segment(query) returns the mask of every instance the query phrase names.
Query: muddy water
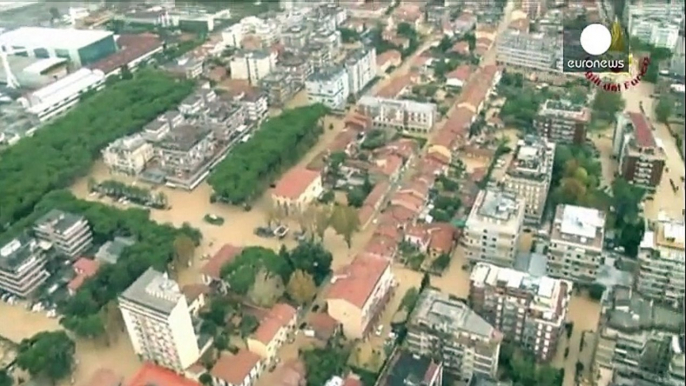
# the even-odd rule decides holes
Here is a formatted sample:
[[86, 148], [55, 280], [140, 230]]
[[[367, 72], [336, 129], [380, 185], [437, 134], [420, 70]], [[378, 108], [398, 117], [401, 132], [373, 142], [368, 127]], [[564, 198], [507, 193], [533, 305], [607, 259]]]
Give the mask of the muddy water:
[[54, 331], [62, 329], [57, 319], [48, 318], [44, 312], [33, 313], [27, 310], [23, 303], [11, 305], [0, 301], [0, 312], [2, 323], [0, 323], [0, 335], [17, 343], [24, 339], [28, 338], [41, 331]]

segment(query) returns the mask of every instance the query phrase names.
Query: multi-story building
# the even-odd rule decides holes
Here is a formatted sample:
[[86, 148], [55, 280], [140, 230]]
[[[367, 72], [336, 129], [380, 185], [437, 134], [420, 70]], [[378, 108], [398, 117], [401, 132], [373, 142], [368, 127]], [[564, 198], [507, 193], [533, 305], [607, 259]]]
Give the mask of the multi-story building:
[[34, 225], [33, 229], [36, 236], [39, 240], [51, 243], [56, 250], [61, 253], [72, 258], [77, 257], [91, 246], [93, 238], [91, 229], [87, 220], [83, 216], [61, 211], [54, 208], [38, 220]]
[[553, 279], [545, 276], [539, 277], [509, 268], [498, 267], [490, 264], [478, 263], [471, 272], [469, 298], [472, 309], [518, 345], [534, 352], [539, 361], [550, 361], [555, 355], [558, 341], [565, 331], [564, 325], [572, 292], [572, 283], [565, 280]]
[[143, 359], [174, 370], [178, 372], [182, 372], [198, 360], [204, 347], [200, 347], [199, 341], [196, 335], [190, 311], [185, 296], [180, 290], [179, 285], [164, 274], [149, 268], [130, 286], [119, 296], [119, 306], [131, 341], [135, 352]]
[[542, 33], [525, 33], [515, 30], [510, 30], [505, 31], [497, 40], [497, 63], [511, 68], [516, 68], [529, 71], [559, 72], [561, 63], [561, 45], [558, 38], [546, 36]]
[[312, 63], [303, 55], [285, 52], [278, 56], [278, 66], [291, 77], [291, 81], [297, 84], [296, 91], [304, 87], [307, 78], [313, 73]]
[[286, 48], [293, 50], [298, 50], [303, 48], [307, 45], [309, 32], [306, 26], [300, 25], [293, 25], [288, 27], [281, 31], [280, 36], [282, 42]]
[[613, 137], [613, 154], [619, 162], [619, 174], [628, 182], [650, 191], [654, 191], [660, 183], [665, 165], [665, 152], [659, 145], [655, 138], [650, 124], [643, 114], [634, 112], [618, 115]]
[[144, 126], [142, 135], [145, 140], [153, 143], [161, 141], [169, 132], [173, 128], [181, 125], [185, 123], [185, 118], [179, 111], [168, 111], [158, 117]]
[[455, 376], [457, 380], [468, 381], [476, 374], [482, 374], [489, 377], [495, 377], [498, 370], [498, 360], [502, 335], [499, 331], [472, 310], [461, 300], [433, 289], [425, 289], [420, 295], [413, 312], [408, 321], [406, 343], [410, 352], [435, 358], [440, 358], [445, 367], [445, 371]]
[[309, 41], [313, 44], [321, 44], [328, 53], [329, 58], [337, 58], [342, 48], [342, 40], [340, 31], [323, 26], [313, 31], [312, 32], [309, 37]]
[[489, 189], [479, 192], [467, 220], [463, 241], [467, 258], [473, 262], [486, 262], [509, 267], [513, 264], [517, 251], [517, 247], [524, 219], [525, 207], [525, 200], [514, 193], [510, 192]]
[[335, 58], [331, 56], [330, 52], [325, 45], [320, 43], [310, 42], [306, 48], [303, 51], [307, 58], [313, 68], [313, 73], [329, 67]]
[[290, 77], [287, 73], [279, 71], [275, 71], [262, 78], [260, 81], [261, 88], [267, 93], [269, 106], [281, 106], [284, 104], [293, 96], [296, 89], [294, 89], [297, 85], [293, 83]]
[[156, 159], [160, 169], [165, 172], [168, 184], [190, 190], [194, 189], [208, 174], [208, 162], [217, 149], [213, 131], [205, 125], [191, 124], [184, 124], [173, 129], [159, 142], [155, 144]]
[[345, 61], [345, 67], [348, 72], [349, 84], [349, 89], [350, 93], [355, 95], [361, 92], [376, 76], [376, 49], [373, 47], [369, 48], [365, 48], [352, 51], [349, 53]]
[[434, 126], [438, 118], [437, 106], [432, 103], [425, 103], [408, 100], [400, 100], [367, 96], [363, 96], [358, 102], [357, 109], [366, 116], [371, 117], [375, 126], [386, 128], [393, 128], [408, 133], [419, 134], [428, 134]]
[[24, 233], [6, 244], [0, 248], [0, 289], [21, 297], [29, 297], [50, 275], [45, 268], [46, 258], [44, 247], [40, 245], [35, 239]]
[[154, 156], [154, 149], [152, 145], [145, 140], [141, 134], [134, 134], [134, 135], [118, 139], [108, 145], [102, 152], [103, 160], [111, 172], [115, 173], [119, 173], [131, 176], [135, 176], [142, 172], [147, 164]]
[[379, 376], [375, 386], [388, 386], [407, 385], [430, 386], [443, 386], [443, 366], [441, 362], [437, 362], [430, 356], [420, 356], [405, 351], [397, 350], [395, 355], [389, 359], [390, 365], [384, 367], [384, 371]]
[[391, 269], [390, 261], [384, 258], [364, 254], [358, 256], [348, 265], [338, 271], [332, 276], [330, 288], [326, 298], [328, 314], [342, 325], [345, 336], [352, 339], [359, 339], [369, 335], [374, 328], [375, 323], [380, 316], [392, 294], [395, 281]]
[[222, 42], [227, 46], [240, 48], [244, 38], [250, 35], [258, 36], [264, 46], [269, 46], [277, 41], [279, 27], [276, 22], [269, 20], [265, 20], [254, 16], [250, 16], [244, 18], [238, 23], [231, 26], [222, 31]]
[[555, 150], [555, 144], [534, 136], [527, 136], [518, 142], [515, 154], [507, 170], [503, 183], [507, 189], [517, 193], [517, 195], [525, 200], [525, 216], [524, 220], [526, 224], [538, 225], [542, 218], [551, 182]]
[[308, 96], [308, 100], [312, 103], [321, 103], [333, 109], [342, 109], [346, 106], [347, 99], [350, 94], [348, 73], [343, 67], [333, 66], [315, 72], [306, 80], [306, 88]]
[[642, 297], [639, 293], [630, 288], [614, 286], [605, 296], [598, 328], [593, 360], [593, 372], [595, 376], [612, 380], [612, 386], [680, 386], [684, 384], [683, 324], [684, 320], [682, 311], [666, 308]]
[[256, 85], [258, 81], [266, 76], [276, 68], [276, 54], [269, 51], [241, 51], [232, 57], [230, 64], [231, 78], [247, 80], [252, 84]]
[[602, 253], [604, 242], [605, 213], [596, 209], [570, 205], [558, 205], [551, 231], [548, 252], [547, 274], [552, 277], [568, 279], [579, 283], [591, 283], [595, 281], [599, 267], [602, 263]]
[[685, 227], [683, 221], [679, 221], [664, 219], [659, 219], [655, 223], [651, 223], [646, 231], [639, 249], [638, 259], [639, 267], [637, 277], [637, 289], [648, 298], [672, 304], [677, 308], [684, 304], [686, 256], [684, 249]]
[[[209, 105], [217, 100], [217, 96], [215, 91], [211, 89], [206, 89], [199, 89], [187, 97], [179, 104], [178, 108], [180, 113], [189, 116], [196, 116], [201, 115], [208, 111]], [[174, 119], [174, 122], [177, 126], [181, 124], [178, 119]]]
[[679, 35], [680, 25], [684, 18], [684, 5], [683, 1], [656, 1], [651, 4], [646, 3], [642, 4], [637, 4], [629, 7], [628, 18], [628, 28], [630, 36], [637, 38], [644, 42], [651, 44], [657, 47], [665, 48], [671, 50], [675, 49], [679, 40]]
[[586, 107], [581, 105], [577, 105], [567, 100], [548, 100], [543, 105], [534, 121], [534, 125], [539, 135], [557, 144], [583, 144], [586, 138], [586, 132], [590, 119], [590, 110]]

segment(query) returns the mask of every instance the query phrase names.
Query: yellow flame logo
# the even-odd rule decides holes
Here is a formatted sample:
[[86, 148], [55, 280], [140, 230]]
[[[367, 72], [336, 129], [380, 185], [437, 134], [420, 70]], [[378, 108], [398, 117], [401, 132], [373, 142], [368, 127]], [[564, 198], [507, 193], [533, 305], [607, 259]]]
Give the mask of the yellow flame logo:
[[610, 32], [611, 34], [611, 43], [609, 51], [616, 52], [623, 52], [625, 48], [625, 44], [622, 29], [617, 19], [612, 23]]

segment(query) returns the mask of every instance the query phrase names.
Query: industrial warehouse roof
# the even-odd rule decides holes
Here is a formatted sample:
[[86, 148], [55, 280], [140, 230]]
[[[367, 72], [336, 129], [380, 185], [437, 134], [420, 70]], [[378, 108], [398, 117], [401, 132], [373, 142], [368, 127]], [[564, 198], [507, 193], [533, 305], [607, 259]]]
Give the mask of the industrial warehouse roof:
[[65, 29], [34, 27], [21, 27], [0, 35], [0, 46], [21, 47], [28, 47], [35, 48], [48, 47], [56, 49], [65, 49], [69, 50], [81, 48], [114, 34], [110, 31]]

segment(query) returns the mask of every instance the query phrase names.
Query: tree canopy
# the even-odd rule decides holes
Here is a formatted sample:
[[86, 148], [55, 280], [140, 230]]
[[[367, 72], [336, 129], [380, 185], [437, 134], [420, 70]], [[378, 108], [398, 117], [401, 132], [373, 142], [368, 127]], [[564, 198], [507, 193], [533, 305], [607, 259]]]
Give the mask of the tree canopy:
[[245, 204], [262, 193], [284, 170], [294, 165], [306, 151], [310, 149], [317, 141], [323, 130], [320, 120], [329, 110], [323, 105], [317, 104], [284, 111], [281, 115], [267, 120], [248, 142], [239, 145], [219, 164], [215, 168], [208, 180], [214, 191], [213, 199], [235, 204]]
[[656, 118], [659, 122], [664, 123], [668, 123], [669, 120], [674, 110], [675, 105], [673, 100], [668, 96], [661, 96], [655, 108], [655, 112]]
[[33, 207], [44, 195], [52, 190], [69, 186], [75, 179], [86, 174], [102, 148], [112, 141], [124, 135], [131, 134], [162, 113], [174, 107], [193, 90], [190, 82], [178, 82], [162, 72], [140, 71], [134, 79], [120, 81], [87, 98], [63, 117], [57, 119], [40, 130], [33, 137], [28, 137], [3, 152], [0, 166], [0, 229], [31, 213]]
[[56, 331], [54, 332], [41, 332], [28, 339], [23, 340], [19, 346], [19, 351], [16, 360], [17, 365], [33, 376], [47, 379], [56, 382], [65, 378], [71, 374], [74, 364], [75, 344], [67, 335], [64, 331]]
[[601, 89], [597, 89], [595, 97], [592, 104], [592, 111], [593, 119], [597, 119], [606, 122], [614, 122], [615, 116], [618, 113], [624, 110], [625, 102], [621, 93], [614, 92]]
[[537, 365], [535, 360], [530, 353], [522, 352], [510, 343], [501, 345], [499, 362], [505, 377], [513, 381], [514, 386], [527, 386], [531, 385], [544, 386], [561, 386], [563, 379], [563, 372], [547, 365]]
[[344, 372], [349, 355], [348, 351], [339, 347], [328, 347], [326, 348], [316, 348], [302, 352], [302, 358], [305, 365], [307, 376], [307, 386], [319, 386], [324, 385], [333, 375], [340, 375]]
[[573, 146], [561, 145], [556, 148], [553, 171], [553, 187], [551, 198], [554, 205], [565, 204], [586, 206], [599, 208], [605, 205], [605, 194], [597, 189], [602, 172], [601, 165], [594, 157], [591, 149], [584, 146]]
[[264, 269], [266, 273], [274, 274], [280, 276], [283, 282], [288, 282], [289, 278], [292, 273], [292, 268], [287, 260], [285, 260], [272, 250], [257, 246], [251, 246], [243, 249], [241, 253], [234, 259], [223, 267], [221, 271], [222, 276], [228, 283], [233, 291], [242, 295], [246, 295], [253, 287], [260, 271]]

